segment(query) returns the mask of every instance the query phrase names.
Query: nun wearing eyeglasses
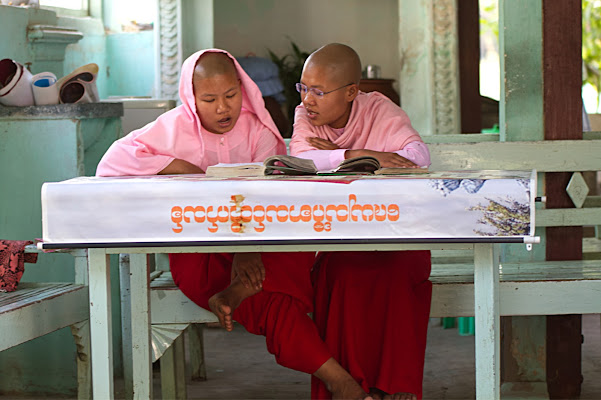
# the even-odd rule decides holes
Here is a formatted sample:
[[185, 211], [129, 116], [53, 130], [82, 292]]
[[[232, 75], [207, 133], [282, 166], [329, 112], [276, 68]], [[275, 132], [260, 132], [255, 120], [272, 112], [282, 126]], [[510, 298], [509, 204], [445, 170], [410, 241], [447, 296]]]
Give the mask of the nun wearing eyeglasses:
[[[323, 340], [334, 357], [373, 398], [413, 399], [421, 398], [426, 339], [432, 288], [429, 278], [431, 264], [429, 251], [406, 251], [368, 252], [320, 253], [313, 271], [315, 294], [314, 319]], [[345, 159], [360, 156], [372, 156], [378, 159], [382, 167], [399, 167], [412, 168], [430, 166], [429, 150], [412, 125], [406, 113], [389, 99], [378, 92], [364, 93], [357, 88], [361, 77], [361, 62], [356, 52], [348, 46], [334, 43], [322, 47], [309, 56], [302, 71], [301, 81], [296, 86], [303, 102], [296, 109], [294, 126], [290, 149], [292, 155], [313, 160], [318, 170], [332, 169]], [[312, 398], [327, 398], [331, 395], [323, 383], [314, 379], [312, 383]]]

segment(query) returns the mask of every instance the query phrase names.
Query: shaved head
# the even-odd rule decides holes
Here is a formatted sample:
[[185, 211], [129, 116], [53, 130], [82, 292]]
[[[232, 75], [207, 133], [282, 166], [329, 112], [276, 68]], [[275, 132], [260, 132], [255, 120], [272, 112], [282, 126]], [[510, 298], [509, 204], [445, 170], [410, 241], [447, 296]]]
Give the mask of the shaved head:
[[217, 75], [222, 75], [231, 74], [237, 78], [237, 73], [235, 65], [228, 55], [224, 53], [214, 52], [209, 52], [202, 55], [199, 59], [195, 67], [194, 74], [194, 79], [204, 79], [211, 78]]
[[334, 79], [341, 84], [350, 83], [354, 83], [358, 84], [361, 78], [361, 63], [358, 54], [350, 47], [346, 45], [338, 43], [331, 43], [320, 48], [311, 54], [306, 61], [303, 70], [316, 67], [326, 69], [330, 79]]

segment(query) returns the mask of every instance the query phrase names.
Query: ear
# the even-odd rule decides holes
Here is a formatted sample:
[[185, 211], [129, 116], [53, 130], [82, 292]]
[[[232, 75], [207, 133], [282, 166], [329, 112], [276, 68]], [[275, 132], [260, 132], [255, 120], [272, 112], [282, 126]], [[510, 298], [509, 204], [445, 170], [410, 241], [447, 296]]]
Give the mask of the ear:
[[349, 86], [346, 91], [346, 99], [348, 102], [352, 102], [357, 96], [359, 93], [359, 89], [357, 84], [353, 84]]

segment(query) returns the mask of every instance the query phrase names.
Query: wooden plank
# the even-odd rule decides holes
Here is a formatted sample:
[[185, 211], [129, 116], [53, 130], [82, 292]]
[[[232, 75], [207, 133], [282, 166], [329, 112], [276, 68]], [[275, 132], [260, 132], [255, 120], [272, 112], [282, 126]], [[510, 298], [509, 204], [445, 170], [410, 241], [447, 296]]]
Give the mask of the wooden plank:
[[72, 291], [78, 290], [83, 286], [67, 283], [35, 283], [21, 282], [15, 292], [0, 293], [0, 314], [13, 311], [19, 308], [25, 307], [29, 305], [56, 297]]
[[[544, 136], [545, 140], [582, 140], [582, 102], [581, 93], [582, 79], [581, 75], [582, 67], [581, 45], [582, 29], [581, 0], [564, 0], [559, 2], [555, 1], [546, 1], [542, 2], [543, 24], [543, 72]], [[581, 315], [547, 317], [547, 349], [546, 368], [547, 384], [550, 398], [577, 398], [580, 394], [582, 380], [581, 371]], [[572, 226], [568, 227], [546, 227], [546, 260], [567, 260], [582, 259], [582, 227]], [[565, 190], [571, 176], [570, 173], [545, 174], [545, 181], [547, 201], [546, 208], [573, 208], [573, 204]]]
[[[559, 208], [553, 209], [536, 210], [535, 219], [536, 227], [559, 227], [582, 226], [601, 225], [601, 208], [584, 208], [580, 209], [572, 208]], [[581, 241], [577, 243], [580, 245]]]
[[87, 307], [81, 307], [88, 302], [88, 288], [80, 285], [70, 285], [69, 290], [62, 291], [59, 295], [54, 295], [50, 297], [31, 302], [12, 311], [0, 313], [0, 326], [2, 326], [2, 333], [0, 337], [0, 351], [39, 337], [65, 327], [88, 319], [89, 315]]
[[150, 291], [151, 301], [151, 324], [169, 324], [218, 322], [217, 317], [212, 313], [200, 307], [189, 299], [178, 289], [174, 286], [170, 289], [153, 289]]
[[430, 170], [484, 170], [489, 169], [512, 170], [528, 170], [535, 169], [540, 172], [587, 171], [594, 171], [601, 170], [601, 141], [563, 140], [559, 141], [505, 142], [456, 143], [450, 144], [433, 143], [429, 145], [432, 162]]
[[480, 133], [482, 128], [481, 108], [480, 89], [479, 71], [480, 63], [480, 36], [479, 28], [480, 24], [478, 0], [462, 0], [457, 3], [458, 56], [459, 68], [460, 102], [461, 132], [474, 133]]
[[456, 134], [434, 135], [422, 136], [423, 141], [428, 145], [437, 143], [440, 144], [463, 143], [495, 142], [499, 142], [499, 134], [491, 134], [493, 133], [481, 134], [471, 133], [469, 134]]
[[[601, 280], [588, 280], [585, 281], [513, 282], [501, 282], [499, 286], [499, 311], [501, 316], [557, 315], [578, 314], [596, 314], [601, 313]], [[453, 283], [449, 284], [433, 284], [433, 290], [430, 317], [467, 317], [474, 316], [474, 288], [473, 283]]]

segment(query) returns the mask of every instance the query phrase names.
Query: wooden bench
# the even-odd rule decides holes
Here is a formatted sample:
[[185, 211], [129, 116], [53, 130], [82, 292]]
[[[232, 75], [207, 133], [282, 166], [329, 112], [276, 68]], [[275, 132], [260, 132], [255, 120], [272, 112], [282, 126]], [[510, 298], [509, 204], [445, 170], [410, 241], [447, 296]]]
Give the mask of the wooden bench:
[[[90, 353], [88, 291], [86, 250], [77, 250], [71, 252], [75, 259], [75, 283], [44, 283], [20, 282], [15, 292], [0, 293], [0, 351], [10, 348], [53, 332], [64, 327], [70, 326], [77, 348], [78, 398], [83, 399], [91, 398], [91, 382]], [[28, 245], [25, 251], [31, 253], [42, 253], [33, 245]]]
[[[516, 263], [501, 263], [500, 268], [500, 312], [502, 316], [576, 314], [601, 314], [601, 260]], [[190, 346], [192, 371], [187, 372], [197, 379], [206, 379], [200, 324], [217, 321], [215, 315], [191, 302], [174, 284], [169, 271], [158, 271], [152, 276], [151, 289], [151, 315], [153, 348], [155, 352], [153, 362], [161, 358], [161, 384], [163, 398], [185, 398], [185, 377], [183, 331], [190, 329], [188, 337], [194, 341]], [[433, 251], [433, 261], [431, 278], [433, 289], [430, 317], [474, 317], [474, 263], [437, 263], [437, 252]], [[168, 332], [178, 332], [169, 342]]]

